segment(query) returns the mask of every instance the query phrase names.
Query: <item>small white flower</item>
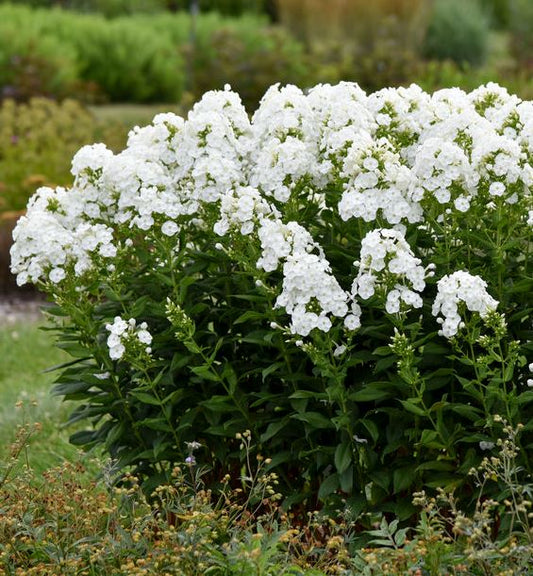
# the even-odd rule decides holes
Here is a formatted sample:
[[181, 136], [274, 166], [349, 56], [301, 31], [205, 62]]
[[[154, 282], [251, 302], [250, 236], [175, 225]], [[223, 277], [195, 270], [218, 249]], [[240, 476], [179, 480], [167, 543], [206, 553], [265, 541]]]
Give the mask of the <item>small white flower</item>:
[[336, 347], [333, 353], [334, 357], [339, 357], [345, 353], [347, 348], [346, 347], [345, 345], [340, 345]]
[[162, 233], [167, 236], [172, 237], [178, 232], [179, 228], [175, 221], [167, 221], [162, 225], [161, 229]]

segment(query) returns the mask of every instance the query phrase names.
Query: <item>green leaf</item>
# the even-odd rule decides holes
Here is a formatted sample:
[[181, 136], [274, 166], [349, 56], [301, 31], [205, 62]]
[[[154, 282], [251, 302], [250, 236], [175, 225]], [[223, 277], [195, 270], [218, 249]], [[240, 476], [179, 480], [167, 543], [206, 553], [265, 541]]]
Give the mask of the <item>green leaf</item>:
[[393, 473], [393, 482], [394, 492], [397, 494], [409, 488], [414, 482], [416, 478], [416, 467], [412, 465], [396, 469]]
[[141, 402], [145, 404], [160, 406], [162, 405], [161, 401], [153, 395], [146, 392], [133, 390], [128, 393]]
[[425, 416], [425, 410], [420, 407], [416, 404], [414, 400], [400, 400], [400, 401], [402, 405], [407, 411], [419, 416]]
[[234, 395], [237, 387], [237, 376], [234, 369], [228, 361], [225, 365], [221, 375], [222, 379], [226, 380], [229, 386], [229, 393], [232, 397]]
[[460, 415], [472, 421], [476, 421], [484, 412], [480, 409], [470, 405], [457, 403], [452, 404], [448, 404], [447, 408]]
[[299, 414], [295, 414], [290, 417], [308, 424], [315, 429], [323, 429], [334, 428], [334, 426], [330, 419], [319, 413], [311, 411]]
[[235, 325], [245, 323], [251, 320], [261, 320], [265, 317], [263, 313], [251, 310], [249, 310], [240, 315], [233, 323]]
[[343, 473], [339, 473], [339, 479], [340, 487], [342, 491], [348, 494], [353, 491], [354, 483], [354, 479], [353, 466], [349, 466]]
[[153, 430], [168, 432], [172, 432], [172, 429], [168, 423], [164, 419], [160, 418], [147, 418], [142, 420], [137, 423], [139, 427], [145, 426]]
[[358, 402], [365, 402], [378, 400], [382, 400], [390, 397], [394, 395], [393, 391], [390, 388], [390, 383], [388, 386], [388, 390], [371, 384], [367, 385], [363, 388], [349, 395], [350, 400]]
[[518, 395], [517, 400], [518, 404], [523, 405], [521, 404], [526, 404], [533, 401], [533, 390], [528, 390]]
[[284, 362], [275, 362], [271, 364], [266, 368], [261, 371], [263, 383], [266, 380], [269, 375], [275, 372], [280, 368], [284, 366]]
[[339, 477], [337, 473], [333, 473], [325, 478], [321, 483], [319, 488], [318, 495], [319, 499], [323, 500], [340, 488]]
[[455, 467], [453, 463], [442, 460], [434, 460], [432, 461], [426, 462], [419, 465], [416, 469], [418, 471], [451, 471], [455, 469]]
[[352, 447], [349, 442], [345, 442], [338, 445], [335, 451], [334, 460], [335, 466], [339, 474], [341, 474], [348, 469], [352, 462]]
[[70, 382], [62, 383], [54, 385], [51, 391], [51, 395], [56, 396], [64, 396], [88, 391], [92, 386], [92, 384], [78, 381], [79, 382]]
[[396, 363], [396, 359], [393, 355], [389, 357], [384, 357], [377, 361], [374, 370], [375, 374], [378, 374], [387, 370]]
[[221, 395], [215, 395], [210, 398], [199, 403], [202, 406], [216, 413], [225, 413], [232, 412], [236, 410], [235, 403], [230, 397]]
[[201, 349], [196, 343], [194, 340], [185, 340], [183, 343], [189, 352], [194, 353], [192, 354], [197, 354], [201, 353]]
[[289, 421], [287, 418], [283, 418], [282, 420], [270, 423], [267, 428], [265, 432], [261, 436], [261, 444], [269, 440], [273, 437], [277, 435], [282, 429], [286, 427]]
[[515, 365], [512, 363], [508, 364], [505, 369], [503, 378], [504, 382], [508, 382], [512, 380], [513, 378]]
[[308, 399], [313, 398], [318, 400], [327, 398], [327, 394], [322, 392], [318, 392], [305, 390], [298, 390], [290, 395], [288, 399]]
[[445, 447], [439, 439], [439, 434], [434, 430], [426, 429], [422, 431], [419, 444], [428, 448], [444, 449]]
[[213, 372], [210, 367], [205, 365], [197, 366], [190, 368], [193, 373], [197, 375], [206, 380], [217, 382], [221, 381], [219, 375]]
[[90, 445], [96, 441], [97, 437], [97, 431], [93, 430], [94, 431], [84, 430], [72, 434], [69, 438], [70, 443], [77, 446], [85, 446]]

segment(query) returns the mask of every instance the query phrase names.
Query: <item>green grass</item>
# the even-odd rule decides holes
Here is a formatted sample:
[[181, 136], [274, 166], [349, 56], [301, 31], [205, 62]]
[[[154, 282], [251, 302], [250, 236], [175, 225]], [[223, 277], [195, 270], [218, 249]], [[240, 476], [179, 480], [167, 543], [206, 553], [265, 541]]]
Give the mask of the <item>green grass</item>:
[[44, 370], [68, 360], [67, 354], [54, 347], [52, 334], [40, 329], [37, 323], [20, 323], [12, 326], [0, 326], [0, 458], [4, 458], [15, 436], [17, 425], [26, 422], [39, 422], [42, 426], [42, 430], [34, 440], [39, 444], [29, 452], [30, 465], [37, 471], [41, 471], [60, 462], [64, 459], [71, 459], [78, 450], [67, 442], [71, 431], [63, 428], [62, 424], [66, 421], [69, 411], [69, 406], [49, 393], [56, 375]]

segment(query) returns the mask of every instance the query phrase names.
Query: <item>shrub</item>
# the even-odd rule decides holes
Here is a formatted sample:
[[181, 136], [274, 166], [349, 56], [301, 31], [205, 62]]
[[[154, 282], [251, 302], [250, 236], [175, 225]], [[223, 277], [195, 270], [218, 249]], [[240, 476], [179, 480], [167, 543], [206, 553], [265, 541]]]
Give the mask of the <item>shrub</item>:
[[266, 89], [275, 82], [294, 82], [303, 86], [308, 85], [311, 77], [311, 65], [303, 53], [302, 46], [281, 29], [266, 29], [258, 32], [250, 43], [229, 28], [221, 28], [212, 34], [199, 40], [195, 47], [189, 46], [189, 53], [184, 56], [194, 64], [190, 81], [190, 89], [193, 94], [200, 95], [211, 88], [222, 89], [228, 82], [234, 90], [238, 91], [247, 110], [254, 111]]
[[[263, 18], [248, 16], [237, 19], [223, 18], [216, 14], [200, 15], [196, 23], [195, 40], [191, 42], [192, 23], [189, 14], [144, 14], [107, 20], [100, 15], [75, 13], [57, 10], [31, 10], [27, 7], [0, 6], [0, 29], [6, 32], [0, 41], [0, 83], [3, 91], [21, 99], [43, 94], [59, 97], [74, 96], [89, 102], [108, 99], [117, 102], [179, 102], [186, 84], [191, 89], [190, 69], [194, 67], [193, 60], [203, 67], [195, 74], [202, 90], [222, 86], [229, 81], [235, 82], [255, 98], [253, 106], [268, 85], [277, 80], [300, 82], [306, 77], [307, 65], [300, 45], [279, 30], [270, 30]], [[222, 63], [217, 50], [222, 51], [229, 69], [227, 73], [217, 67]], [[220, 42], [227, 39], [236, 52], [232, 55]], [[184, 52], [189, 60], [184, 62]], [[209, 83], [209, 72], [213, 77]]]
[[71, 0], [67, 6], [72, 9], [99, 13], [109, 18], [140, 13], [148, 14], [160, 12], [165, 9], [165, 0]]
[[481, 0], [480, 4], [484, 11], [490, 18], [491, 26], [492, 26], [498, 29], [507, 29], [510, 22], [511, 6], [512, 0]]
[[97, 138], [103, 138], [112, 148], [121, 146], [125, 139], [126, 129], [113, 123], [104, 128], [100, 127], [92, 115], [76, 101], [66, 100], [61, 103], [42, 98], [34, 98], [29, 103], [19, 104], [11, 100], [4, 100], [0, 106], [0, 211], [11, 211], [24, 209], [29, 197], [38, 185], [69, 185], [72, 181], [69, 158], [80, 146], [92, 142]]
[[15, 97], [19, 99], [26, 99], [31, 96], [64, 95], [72, 89], [78, 79], [75, 54], [64, 46], [53, 34], [42, 33], [30, 9], [23, 7], [0, 7], [0, 97]]
[[426, 57], [442, 60], [450, 59], [460, 65], [466, 63], [473, 65], [479, 65], [484, 61], [487, 52], [488, 42], [489, 21], [486, 15], [475, 0], [437, 0], [426, 33], [423, 50]]
[[510, 20], [511, 43], [510, 44], [512, 54], [518, 62], [519, 66], [526, 68], [527, 72], [531, 75], [531, 70], [533, 70], [533, 41], [531, 31], [533, 24], [533, 7], [530, 2], [522, 0], [513, 0]]
[[34, 14], [36, 19], [42, 18], [40, 26], [43, 33], [53, 35], [64, 45], [75, 53], [81, 81], [95, 83], [111, 101], [131, 101], [140, 102], [163, 101], [175, 102], [180, 98], [184, 79], [183, 64], [178, 47], [173, 45], [166, 34], [158, 34], [149, 24], [149, 20], [137, 20], [125, 18], [108, 21], [102, 17], [94, 15], [79, 15], [66, 13], [41, 11]]
[[296, 37], [305, 42], [317, 70], [315, 76], [319, 81], [336, 82], [343, 80], [355, 81], [366, 90], [373, 91], [389, 86], [397, 86], [408, 82], [418, 66], [418, 52], [427, 11], [422, 1], [388, 0], [365, 2], [358, 0], [350, 2], [339, 1], [323, 2], [319, 0], [288, 0], [279, 5], [282, 22]]
[[[532, 444], [527, 409], [533, 399], [526, 357], [532, 352], [530, 244], [533, 217], [530, 130], [532, 107], [493, 83], [467, 94], [458, 89], [426, 94], [417, 87], [388, 89], [367, 96], [357, 85], [320, 85], [305, 94], [293, 86], [270, 88], [250, 122], [237, 94], [229, 91], [207, 93], [185, 119], [170, 114], [157, 116], [152, 125], [131, 134], [127, 149], [115, 156], [101, 144], [83, 148], [73, 159], [74, 188], [39, 188], [16, 230], [11, 264], [20, 284], [34, 282], [54, 300], [59, 344], [75, 358], [60, 374], [55, 393], [79, 402], [71, 421], [88, 420], [93, 426], [71, 438], [82, 446], [104, 445], [120, 470], [132, 466], [148, 491], [168, 479], [175, 463], [187, 458], [186, 443], [199, 442], [206, 447], [196, 459], [210, 469], [205, 482], [214, 486], [225, 472], [238, 475], [241, 465], [236, 434], [247, 428], [257, 440], [252, 453], [273, 455], [269, 467], [279, 475], [287, 506], [298, 501], [304, 509], [313, 508], [317, 499], [334, 506], [345, 500], [355, 513], [364, 509], [395, 513], [403, 520], [415, 512], [407, 496], [415, 490], [441, 486], [473, 490], [468, 471], [482, 460], [481, 450], [501, 432], [493, 414], [502, 412], [512, 426], [524, 420], [522, 443], [525, 455]], [[524, 456], [519, 464], [529, 469], [532, 463]]]

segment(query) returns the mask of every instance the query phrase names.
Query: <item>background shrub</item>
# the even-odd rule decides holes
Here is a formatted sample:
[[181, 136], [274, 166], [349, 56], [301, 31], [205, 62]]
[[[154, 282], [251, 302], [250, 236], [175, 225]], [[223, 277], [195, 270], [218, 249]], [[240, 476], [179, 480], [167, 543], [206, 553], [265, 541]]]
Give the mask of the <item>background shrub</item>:
[[78, 77], [76, 54], [62, 43], [53, 33], [44, 32], [32, 9], [24, 7], [5, 7], [0, 7], [0, 95], [15, 97], [23, 99], [32, 95], [64, 95], [72, 90]]
[[211, 35], [206, 35], [200, 40], [195, 48], [189, 47], [190, 53], [185, 57], [193, 62], [190, 89], [195, 96], [199, 96], [211, 88], [222, 89], [228, 82], [239, 94], [248, 111], [253, 111], [269, 86], [277, 82], [286, 83], [293, 83], [304, 86], [311, 84], [311, 65], [303, 53], [302, 46], [293, 39], [282, 29], [262, 29], [253, 39], [243, 38], [229, 28], [221, 28]]
[[[28, 7], [4, 5], [0, 7], [0, 31], [5, 32], [0, 40], [0, 82], [5, 93], [25, 99], [33, 95], [76, 96], [89, 101], [106, 99], [117, 102], [178, 102], [184, 89], [193, 90], [191, 74], [197, 72], [196, 84], [202, 92], [228, 82], [238, 82], [240, 87], [246, 87], [245, 98], [258, 100], [266, 87], [275, 81], [303, 82], [306, 74], [305, 58], [301, 46], [286, 33], [268, 28], [266, 19], [250, 15], [237, 19], [225, 18], [213, 13], [198, 17], [194, 29], [188, 13], [127, 16], [108, 20], [101, 15], [76, 13], [57, 10], [32, 10]], [[231, 44], [234, 54], [219, 43], [224, 35]], [[228, 65], [228, 70], [221, 69], [220, 65]]]
[[80, 11], [96, 12], [110, 18], [132, 14], [141, 13], [155, 13], [163, 10], [167, 7], [165, 0], [71, 0], [65, 3], [68, 8]]
[[526, 73], [530, 74], [533, 69], [533, 3], [526, 0], [512, 0], [511, 8], [510, 23], [511, 42], [510, 43], [511, 51], [520, 66], [526, 67]]
[[424, 41], [423, 51], [426, 57], [442, 60], [450, 59], [459, 64], [468, 63], [474, 65], [482, 64], [486, 56], [488, 44], [489, 19], [478, 3], [474, 0], [437, 0], [428, 27]]
[[68, 185], [72, 180], [70, 166], [72, 154], [83, 145], [103, 138], [111, 148], [117, 148], [124, 142], [126, 129], [112, 122], [106, 127], [99, 126], [92, 114], [75, 101], [66, 100], [61, 103], [42, 98], [35, 98], [25, 104], [18, 104], [11, 100], [2, 101], [0, 108], [0, 211], [14, 211], [23, 209], [29, 197], [39, 185], [47, 184], [58, 185]]
[[423, 34], [427, 13], [427, 4], [422, 0], [413, 1], [399, 0], [379, 0], [371, 3], [357, 0], [348, 3], [340, 0], [325, 2], [318, 0], [287, 0], [279, 4], [281, 22], [299, 39], [304, 42], [314, 63], [317, 81], [336, 83], [341, 80], [355, 81], [367, 90], [372, 91], [388, 86], [394, 86], [407, 82], [417, 67], [418, 51]]
[[511, 2], [514, 0], [481, 0], [481, 5], [484, 11], [490, 18], [491, 25], [498, 29], [505, 29], [509, 26], [511, 13]]

